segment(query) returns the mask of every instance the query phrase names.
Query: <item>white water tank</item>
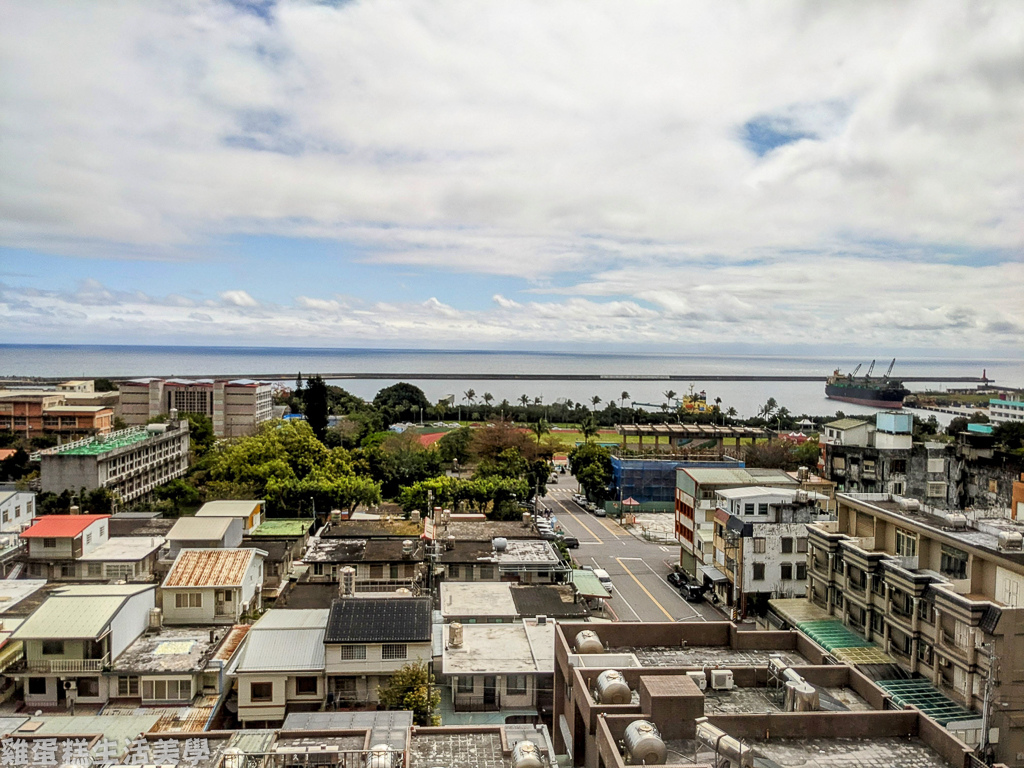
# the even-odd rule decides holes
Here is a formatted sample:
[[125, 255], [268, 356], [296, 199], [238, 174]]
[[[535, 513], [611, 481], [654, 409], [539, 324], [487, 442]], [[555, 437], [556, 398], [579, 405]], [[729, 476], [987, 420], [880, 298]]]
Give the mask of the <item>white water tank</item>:
[[532, 518], [531, 514], [528, 512], [524, 512], [522, 516], [522, 521], [524, 526], [528, 527], [530, 525]]
[[162, 616], [163, 612], [161, 608], [155, 607], [149, 610], [149, 629], [152, 631], [158, 631], [162, 628], [163, 620]]
[[356, 569], [350, 566], [344, 566], [339, 573], [339, 590], [342, 597], [349, 597], [355, 595], [355, 585]]
[[962, 530], [967, 528], [968, 520], [966, 516], [961, 513], [951, 512], [946, 517], [947, 524], [952, 528], [956, 530]]
[[461, 622], [452, 622], [449, 626], [449, 648], [461, 648], [463, 644], [463, 626]]
[[394, 768], [399, 763], [395, 758], [400, 758], [400, 754], [387, 744], [379, 744], [371, 747], [366, 759], [366, 768]]
[[492, 540], [492, 546], [495, 551], [499, 552], [503, 552], [507, 550], [508, 542], [506, 538], [502, 537], [497, 537]]
[[910, 511], [917, 511], [920, 507], [920, 503], [917, 499], [909, 498], [900, 498], [897, 505], [902, 509]]
[[1014, 531], [1002, 531], [998, 537], [998, 549], [1002, 551], [1021, 551], [1024, 546], [1024, 537], [1021, 533]]
[[544, 763], [537, 745], [528, 740], [522, 740], [515, 744], [512, 751], [512, 764], [513, 768], [544, 768]]
[[604, 646], [596, 632], [592, 630], [583, 630], [576, 635], [575, 642], [575, 649], [578, 654], [604, 653]]
[[597, 677], [597, 694], [598, 702], [602, 704], [629, 704], [632, 700], [632, 693], [622, 674], [616, 670], [605, 670]]
[[702, 671], [687, 671], [685, 675], [694, 682], [701, 691], [707, 690], [707, 679], [706, 674]]
[[412, 540], [407, 540], [402, 541], [402, 556], [405, 560], [411, 558], [415, 550], [415, 546]]
[[626, 727], [623, 739], [625, 756], [627, 764], [636, 765], [658, 765], [666, 763], [667, 753], [667, 748], [654, 724], [646, 720], [637, 720], [632, 722]]
[[734, 686], [734, 678], [732, 670], [724, 670], [716, 669], [711, 671], [711, 686], [713, 690], [731, 690]]
[[421, 520], [421, 514], [419, 510], [413, 510], [410, 517], [411, 521], [418, 524]]
[[696, 741], [708, 749], [712, 750], [716, 756], [727, 759], [729, 768], [752, 768], [754, 755], [750, 747], [742, 744], [735, 738], [727, 735], [724, 731], [708, 722], [706, 718], [701, 718], [696, 721]]

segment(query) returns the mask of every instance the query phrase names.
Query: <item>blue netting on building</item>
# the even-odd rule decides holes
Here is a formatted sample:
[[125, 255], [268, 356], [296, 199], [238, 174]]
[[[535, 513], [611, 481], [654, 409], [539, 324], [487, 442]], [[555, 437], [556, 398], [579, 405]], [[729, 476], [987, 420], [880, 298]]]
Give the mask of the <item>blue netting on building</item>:
[[613, 499], [623, 499], [632, 498], [643, 504], [673, 504], [675, 499], [676, 473], [677, 468], [741, 468], [745, 466], [744, 462], [737, 460], [711, 461], [696, 461], [661, 459], [643, 459], [623, 458], [612, 456]]

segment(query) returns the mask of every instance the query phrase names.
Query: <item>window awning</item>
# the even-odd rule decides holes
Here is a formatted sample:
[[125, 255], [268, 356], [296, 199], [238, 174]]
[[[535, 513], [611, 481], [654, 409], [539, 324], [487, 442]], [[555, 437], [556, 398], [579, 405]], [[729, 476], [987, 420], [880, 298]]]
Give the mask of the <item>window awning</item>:
[[715, 583], [727, 581], [727, 576], [714, 566], [706, 565], [700, 567], [700, 571], [706, 578]]

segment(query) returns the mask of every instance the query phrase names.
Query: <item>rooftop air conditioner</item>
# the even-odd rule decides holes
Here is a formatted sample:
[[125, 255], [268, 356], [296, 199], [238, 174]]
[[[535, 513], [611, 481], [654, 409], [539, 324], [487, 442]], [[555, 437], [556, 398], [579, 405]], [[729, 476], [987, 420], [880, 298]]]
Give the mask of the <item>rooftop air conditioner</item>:
[[711, 670], [711, 686], [713, 690], [732, 690], [734, 686], [734, 678], [732, 670]]
[[707, 690], [707, 679], [706, 674], [702, 671], [688, 671], [685, 675], [694, 682], [701, 691]]

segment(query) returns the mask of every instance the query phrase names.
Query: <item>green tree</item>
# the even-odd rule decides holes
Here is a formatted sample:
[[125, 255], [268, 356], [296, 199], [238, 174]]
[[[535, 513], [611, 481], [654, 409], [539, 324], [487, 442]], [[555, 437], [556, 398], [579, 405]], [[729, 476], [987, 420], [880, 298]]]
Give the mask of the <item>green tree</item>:
[[748, 445], [744, 454], [744, 459], [748, 468], [765, 468], [789, 470], [797, 469], [801, 462], [797, 457], [794, 444], [784, 440], [772, 440]]
[[1008, 421], [997, 425], [993, 430], [993, 436], [996, 443], [1002, 445], [1007, 449], [1013, 451], [1021, 450], [1024, 445], [1024, 422], [1016, 422]]
[[418, 420], [421, 407], [425, 411], [430, 409], [430, 404], [422, 390], [414, 385], [404, 382], [400, 382], [380, 390], [374, 397], [373, 404], [383, 418], [385, 428], [398, 421], [409, 421]]
[[485, 392], [482, 397], [486, 405], [490, 406], [494, 398], [493, 394], [489, 392]]
[[390, 710], [408, 710], [413, 712], [416, 725], [423, 726], [440, 725], [440, 717], [433, 714], [440, 703], [440, 693], [435, 684], [433, 676], [424, 662], [416, 662], [404, 665], [388, 679], [387, 685], [378, 686], [378, 698], [384, 708]]
[[589, 414], [583, 418], [579, 425], [580, 430], [584, 437], [585, 442], [590, 442], [592, 438], [596, 436], [599, 432], [598, 425], [596, 419], [592, 414]]
[[624, 407], [624, 402], [630, 399], [630, 395], [627, 390], [620, 393], [620, 409]]
[[520, 403], [524, 408], [529, 405], [530, 399], [528, 395], [522, 394], [518, 399]]
[[94, 386], [94, 391], [99, 392], [109, 392], [118, 390], [118, 386], [109, 379], [107, 378], [99, 378], [94, 380], [93, 384]]
[[196, 459], [202, 458], [216, 441], [212, 419], [205, 414], [193, 413], [185, 413], [181, 415], [189, 424], [190, 436], [190, 444], [193, 455]]
[[445, 434], [437, 443], [437, 449], [443, 461], [450, 463], [456, 459], [461, 465], [467, 463], [470, 459], [470, 446], [472, 438], [472, 430], [468, 427], [462, 427]]
[[596, 501], [603, 501], [607, 495], [607, 490], [612, 478], [611, 455], [607, 448], [587, 442], [572, 449], [569, 454], [569, 460], [571, 471], [585, 491], [587, 498]]
[[602, 397], [595, 395], [591, 397], [592, 410], [596, 410], [597, 405], [599, 405], [602, 401]]
[[799, 466], [806, 466], [813, 470], [818, 464], [820, 457], [820, 445], [816, 435], [811, 435], [809, 439], [795, 448], [794, 453]]
[[154, 489], [154, 496], [159, 500], [169, 502], [175, 514], [180, 514], [182, 506], [197, 506], [201, 500], [200, 492], [193, 484], [182, 478], [177, 478], [167, 483]]
[[318, 440], [323, 441], [325, 437], [328, 423], [328, 403], [327, 388], [323, 379], [318, 375], [308, 379], [302, 396], [306, 418]]
[[540, 419], [531, 426], [531, 430], [536, 437], [538, 445], [539, 445], [543, 436], [551, 432], [550, 425], [545, 419]]

